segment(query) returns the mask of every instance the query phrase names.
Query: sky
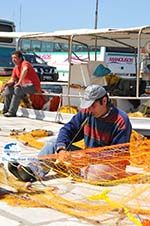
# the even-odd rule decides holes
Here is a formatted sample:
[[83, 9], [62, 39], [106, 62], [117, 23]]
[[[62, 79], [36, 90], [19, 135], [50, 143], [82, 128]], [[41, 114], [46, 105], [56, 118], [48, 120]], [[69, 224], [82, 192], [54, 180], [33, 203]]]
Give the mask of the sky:
[[[95, 27], [95, 22], [96, 0], [5, 0], [1, 1], [0, 12], [0, 18], [7, 19], [11, 20], [15, 22], [17, 31], [32, 32], [49, 32], [58, 30], [71, 29], [78, 29], [83, 28], [90, 29]], [[120, 28], [135, 27], [142, 26], [150, 24], [150, 0], [99, 0], [98, 15], [98, 23], [97, 28]]]

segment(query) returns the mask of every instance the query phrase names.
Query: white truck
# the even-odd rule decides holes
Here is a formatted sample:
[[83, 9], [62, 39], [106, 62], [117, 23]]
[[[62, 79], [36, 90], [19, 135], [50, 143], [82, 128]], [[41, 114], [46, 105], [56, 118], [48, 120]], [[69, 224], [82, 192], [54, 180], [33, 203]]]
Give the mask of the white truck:
[[110, 69], [113, 74], [126, 75], [135, 75], [136, 73], [136, 56], [137, 58], [136, 50], [128, 48], [114, 47], [101, 47], [100, 55], [98, 57], [99, 60], [104, 62], [105, 65]]

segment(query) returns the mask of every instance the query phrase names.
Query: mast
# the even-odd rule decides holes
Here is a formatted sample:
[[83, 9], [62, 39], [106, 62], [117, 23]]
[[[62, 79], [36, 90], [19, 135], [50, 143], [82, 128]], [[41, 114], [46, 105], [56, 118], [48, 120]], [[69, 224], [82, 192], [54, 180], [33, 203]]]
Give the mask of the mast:
[[23, 30], [22, 29], [21, 27], [22, 25], [22, 4], [20, 2], [19, 11], [19, 31]]
[[[95, 13], [95, 24], [94, 28], [97, 29], [98, 21], [98, 12], [99, 0], [96, 0], [96, 4]], [[95, 62], [97, 59], [97, 50], [96, 52], [97, 46], [97, 37], [95, 37]]]
[[99, 0], [96, 0], [96, 4], [95, 13], [95, 27], [93, 28], [97, 29], [98, 21], [98, 10]]

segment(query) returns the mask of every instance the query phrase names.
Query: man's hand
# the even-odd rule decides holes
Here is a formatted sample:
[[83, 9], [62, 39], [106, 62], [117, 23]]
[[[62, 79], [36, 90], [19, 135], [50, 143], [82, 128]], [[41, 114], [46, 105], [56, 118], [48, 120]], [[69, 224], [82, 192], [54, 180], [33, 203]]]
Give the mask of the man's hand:
[[14, 84], [14, 82], [10, 81], [6, 82], [8, 83], [3, 84], [1, 88], [0, 89], [1, 94], [7, 86], [10, 86]]
[[61, 150], [57, 155], [57, 159], [61, 162], [67, 162], [70, 158], [70, 152], [69, 152], [65, 150]]
[[18, 87], [16, 86], [21, 86], [20, 82], [18, 82], [13, 86]]
[[2, 85], [0, 89], [0, 93], [2, 93], [4, 90], [6, 86], [6, 84]]

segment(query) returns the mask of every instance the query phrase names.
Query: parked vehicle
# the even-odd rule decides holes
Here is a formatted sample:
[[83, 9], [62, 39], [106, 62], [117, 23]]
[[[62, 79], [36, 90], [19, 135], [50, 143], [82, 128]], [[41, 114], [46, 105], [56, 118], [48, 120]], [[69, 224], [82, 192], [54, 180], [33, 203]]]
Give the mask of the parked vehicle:
[[49, 66], [44, 60], [34, 53], [23, 53], [23, 55], [24, 59], [30, 62], [37, 73], [39, 75], [40, 81], [52, 81], [56, 82], [58, 80], [59, 76], [58, 72], [57, 71], [56, 67], [52, 66]]
[[[19, 43], [20, 48], [25, 52], [34, 52], [44, 60], [50, 65], [56, 67], [59, 73], [59, 80], [64, 81], [68, 81], [69, 71], [69, 66], [68, 55], [69, 47], [68, 43], [60, 42], [54, 42], [46, 40], [38, 40], [22, 39]], [[96, 50], [97, 54], [97, 60], [103, 62], [111, 71], [113, 73], [121, 75], [135, 75], [136, 71], [136, 60], [137, 52], [136, 48], [130, 48], [127, 46], [117, 47], [113, 47], [97, 46]], [[91, 61], [95, 61], [95, 45], [88, 47], [82, 44], [72, 44], [72, 50], [71, 63], [76, 64], [87, 63], [89, 56]]]
[[[15, 38], [11, 37], [0, 37], [0, 76], [10, 76], [13, 68], [13, 65], [11, 59], [11, 55], [13, 51], [15, 51], [16, 46], [16, 42]], [[0, 32], [6, 32], [10, 33], [15, 31], [15, 23], [12, 21], [8, 20], [0, 19]]]

